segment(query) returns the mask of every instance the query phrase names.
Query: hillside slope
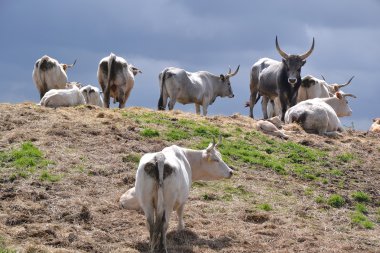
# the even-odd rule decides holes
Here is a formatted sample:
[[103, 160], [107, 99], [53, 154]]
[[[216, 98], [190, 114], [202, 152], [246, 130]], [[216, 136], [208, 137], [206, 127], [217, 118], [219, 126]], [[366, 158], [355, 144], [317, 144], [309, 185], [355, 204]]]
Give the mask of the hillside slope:
[[49, 109], [30, 104], [0, 104], [0, 251], [6, 248], [23, 252], [148, 252], [148, 235], [143, 214], [138, 212], [120, 209], [117, 202], [120, 195], [133, 186], [138, 160], [145, 152], [154, 152], [173, 144], [194, 148], [205, 148], [211, 140], [211, 136], [221, 134], [224, 138], [220, 150], [224, 158], [236, 171], [232, 179], [212, 182], [197, 182], [193, 184], [189, 201], [185, 209], [185, 231], [175, 232], [177, 219], [173, 212], [170, 224], [168, 238], [168, 252], [380, 252], [380, 136], [350, 130], [343, 138], [335, 139], [307, 134], [296, 130], [288, 141], [264, 135], [253, 130], [253, 120], [241, 115], [204, 117], [178, 111], [170, 112], [158, 112], [143, 108], [114, 109], [103, 109], [90, 106], [71, 108]]

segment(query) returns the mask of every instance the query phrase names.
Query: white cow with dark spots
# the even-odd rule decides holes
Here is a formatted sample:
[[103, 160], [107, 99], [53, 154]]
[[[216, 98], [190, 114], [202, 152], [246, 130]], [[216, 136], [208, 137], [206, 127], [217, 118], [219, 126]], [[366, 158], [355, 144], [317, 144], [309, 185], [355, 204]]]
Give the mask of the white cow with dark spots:
[[191, 185], [193, 180], [214, 180], [232, 177], [232, 171], [222, 159], [221, 155], [216, 148], [218, 144], [213, 141], [205, 150], [194, 150], [180, 147], [175, 145], [165, 148], [161, 152], [144, 154], [141, 158], [136, 175], [135, 187], [129, 190], [120, 200], [120, 204], [128, 209], [142, 209], [146, 217], [147, 225], [150, 235], [150, 244], [152, 252], [166, 252], [166, 234], [172, 210], [176, 210], [178, 217], [178, 229], [184, 229], [183, 213], [185, 204], [188, 198]]
[[46, 55], [36, 61], [32, 75], [35, 84], [40, 94], [40, 100], [44, 96], [46, 92], [52, 89], [65, 89], [68, 80], [66, 72], [67, 69], [75, 65], [76, 59], [72, 65], [59, 63], [57, 60]]
[[103, 101], [102, 94], [99, 88], [95, 87], [91, 85], [87, 85], [81, 88], [80, 89], [80, 90], [86, 101], [86, 104], [100, 106], [98, 107], [102, 107], [104, 106]]

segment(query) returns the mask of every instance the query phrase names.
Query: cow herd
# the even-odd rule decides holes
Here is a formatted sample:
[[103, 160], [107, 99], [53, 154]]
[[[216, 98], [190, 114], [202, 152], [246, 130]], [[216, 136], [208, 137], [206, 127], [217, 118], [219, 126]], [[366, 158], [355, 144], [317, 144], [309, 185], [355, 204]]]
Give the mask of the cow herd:
[[[255, 122], [256, 128], [264, 132], [286, 139], [288, 138], [284, 130], [280, 129], [282, 125], [295, 122], [300, 124], [306, 132], [330, 136], [336, 136], [345, 131], [338, 117], [349, 116], [353, 113], [348, 105], [347, 97], [356, 97], [345, 93], [340, 89], [351, 83], [353, 76], [346, 84], [329, 84], [324, 80], [308, 75], [301, 79], [301, 69], [314, 49], [314, 38], [310, 49], [302, 55], [291, 55], [281, 49], [276, 36], [275, 46], [283, 61], [266, 58], [260, 59], [252, 66], [250, 76], [250, 98], [246, 105], [249, 107], [249, 116], [253, 118], [253, 110], [256, 103], [262, 98], [262, 111], [264, 119]], [[225, 163], [216, 149], [222, 138], [217, 143], [213, 140], [205, 150], [195, 150], [179, 147], [175, 145], [168, 147], [157, 153], [149, 153], [142, 156], [137, 170], [135, 187], [128, 190], [120, 199], [120, 206], [132, 210], [142, 210], [145, 214], [150, 237], [150, 243], [152, 251], [166, 252], [166, 233], [171, 212], [175, 210], [178, 216], [178, 229], [184, 229], [183, 214], [184, 206], [188, 198], [191, 185], [193, 180], [214, 180], [232, 177], [232, 170]], [[75, 64], [63, 64], [48, 56], [38, 59], [33, 69], [33, 80], [40, 94], [40, 105], [50, 107], [72, 106], [88, 104], [109, 108], [111, 97], [114, 103], [119, 103], [119, 109], [124, 107], [134, 86], [135, 76], [142, 71], [124, 59], [112, 53], [99, 62], [97, 73], [98, 80], [101, 90], [91, 85], [83, 86], [74, 82], [68, 83], [66, 71]], [[230, 70], [225, 74], [216, 75], [206, 71], [190, 72], [183, 69], [173, 67], [165, 68], [159, 75], [159, 89], [158, 110], [173, 109], [176, 102], [184, 104], [194, 103], [197, 115], [202, 112], [205, 117], [209, 105], [213, 104], [217, 97], [234, 97], [230, 79], [238, 73], [240, 65], [234, 71]], [[371, 130], [380, 132], [380, 119], [375, 119]]]

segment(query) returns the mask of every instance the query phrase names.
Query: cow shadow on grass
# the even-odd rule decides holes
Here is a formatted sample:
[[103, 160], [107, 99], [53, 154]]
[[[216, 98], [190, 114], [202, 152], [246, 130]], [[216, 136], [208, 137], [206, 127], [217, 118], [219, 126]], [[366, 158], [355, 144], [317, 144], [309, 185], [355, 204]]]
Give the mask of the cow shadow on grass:
[[[201, 248], [210, 248], [214, 250], [218, 251], [224, 248], [231, 246], [231, 238], [226, 236], [222, 236], [217, 238], [209, 239], [200, 238], [197, 234], [192, 231], [187, 229], [180, 231], [172, 231], [167, 234], [167, 247], [169, 253], [194, 253], [194, 246], [198, 246]], [[138, 242], [135, 248], [140, 252], [150, 252], [149, 244], [146, 240], [146, 242]]]

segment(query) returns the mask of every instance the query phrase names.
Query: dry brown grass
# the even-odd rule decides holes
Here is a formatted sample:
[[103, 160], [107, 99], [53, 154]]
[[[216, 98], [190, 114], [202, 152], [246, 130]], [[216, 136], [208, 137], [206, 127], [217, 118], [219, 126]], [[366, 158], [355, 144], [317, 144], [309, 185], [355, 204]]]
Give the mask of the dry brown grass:
[[[39, 180], [37, 174], [26, 179], [20, 177], [14, 181], [8, 180], [11, 169], [0, 169], [0, 233], [9, 247], [24, 252], [148, 252], [148, 236], [143, 213], [119, 209], [118, 202], [120, 195], [133, 186], [136, 168], [135, 163], [122, 159], [129, 153], [142, 154], [159, 150], [174, 143], [158, 138], [142, 138], [139, 133], [142, 127], [137, 121], [122, 116], [119, 110], [107, 110], [90, 106], [86, 107], [53, 109], [40, 107], [28, 103], [14, 105], [0, 104], [0, 150], [9, 150], [28, 140], [42, 150], [47, 159], [56, 162], [51, 170], [63, 176], [60, 181], [53, 183]], [[349, 132], [341, 139], [333, 139], [305, 133], [294, 125], [289, 139], [306, 146], [328, 151], [331, 156], [344, 153], [352, 153], [361, 160], [340, 165], [345, 175], [340, 182], [336, 178], [327, 184], [316, 181], [303, 180], [289, 175], [284, 176], [259, 166], [255, 168], [242, 167], [231, 180], [220, 181], [202, 186], [193, 187], [189, 201], [185, 209], [186, 230], [179, 232], [174, 231], [177, 223], [173, 212], [168, 237], [169, 252], [380, 252], [380, 227], [375, 214], [380, 205], [380, 146], [379, 135], [355, 131]], [[251, 132], [254, 122], [249, 118], [241, 115], [208, 117], [203, 118], [190, 113], [175, 112], [156, 112], [177, 119], [205, 120], [222, 129], [233, 126]], [[352, 225], [349, 218], [353, 208], [349, 194], [356, 190], [366, 191], [373, 201], [368, 205], [369, 212], [368, 216], [374, 223], [374, 229], [368, 230]], [[336, 209], [324, 204], [315, 203], [315, 198], [319, 195], [327, 196], [338, 191], [349, 202], [344, 208]], [[243, 188], [249, 193], [248, 197], [233, 195], [231, 200], [224, 201], [215, 189], [225, 185]], [[140, 113], [152, 111], [144, 108], [128, 108], [123, 111]], [[257, 206], [264, 203], [269, 204], [273, 211], [261, 211]], [[174, 142], [179, 145], [187, 146], [195, 141], [185, 139]], [[207, 200], [203, 197], [205, 193], [215, 197]], [[159, 131], [165, 126], [156, 125]]]

